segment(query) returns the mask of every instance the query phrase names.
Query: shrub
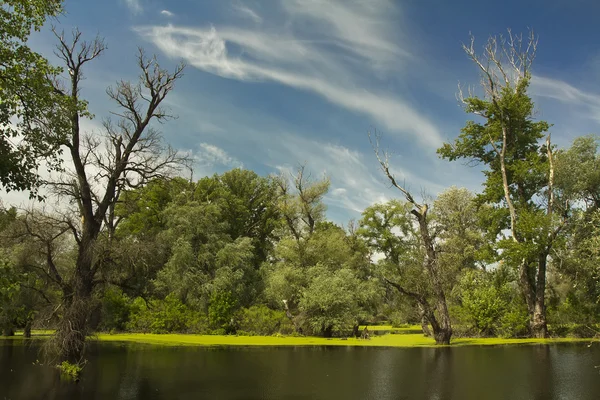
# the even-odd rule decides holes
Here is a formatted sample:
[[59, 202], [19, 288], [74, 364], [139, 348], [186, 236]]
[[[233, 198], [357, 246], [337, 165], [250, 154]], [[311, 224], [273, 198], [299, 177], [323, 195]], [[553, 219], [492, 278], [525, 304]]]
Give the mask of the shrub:
[[472, 328], [475, 334], [484, 335], [491, 335], [495, 333], [498, 326], [499, 321], [503, 318], [509, 307], [510, 290], [505, 283], [497, 284], [493, 279], [493, 275], [482, 271], [468, 270], [461, 278], [455, 290], [455, 296], [459, 298], [460, 305], [455, 308], [455, 313]]
[[61, 378], [68, 380], [73, 380], [77, 381], [83, 369], [82, 365], [77, 364], [73, 364], [68, 361], [63, 361], [62, 363], [56, 366], [59, 370], [61, 374]]
[[515, 301], [505, 314], [500, 318], [498, 326], [498, 333], [500, 336], [509, 338], [522, 337], [527, 335], [529, 331], [529, 316], [525, 304], [521, 301]]
[[105, 291], [101, 303], [101, 319], [100, 330], [107, 331], [124, 331], [126, 328], [130, 318], [131, 309], [130, 304], [131, 300], [120, 290], [115, 288], [110, 288]]
[[235, 332], [235, 325], [234, 316], [237, 305], [237, 303], [230, 291], [223, 291], [221, 292], [215, 292], [211, 297], [208, 310], [208, 318], [211, 326], [215, 329], [224, 330], [226, 334], [233, 333]]
[[148, 306], [142, 298], [136, 298], [131, 307], [131, 315], [129, 324], [127, 326], [129, 330], [154, 333], [189, 332], [191, 327], [198, 322], [198, 316], [184, 304], [175, 295], [169, 295], [163, 300], [151, 300]]
[[283, 311], [276, 311], [271, 309], [264, 305], [256, 305], [249, 308], [245, 308], [239, 311], [236, 318], [238, 330], [238, 334], [259, 335], [272, 335], [276, 333], [289, 334], [293, 332], [294, 328], [291, 322]]

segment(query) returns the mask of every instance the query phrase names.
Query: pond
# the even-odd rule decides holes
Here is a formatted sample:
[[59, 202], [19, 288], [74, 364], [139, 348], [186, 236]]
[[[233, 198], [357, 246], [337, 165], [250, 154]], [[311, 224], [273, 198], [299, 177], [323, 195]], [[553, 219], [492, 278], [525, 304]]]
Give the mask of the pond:
[[594, 367], [600, 364], [600, 345], [587, 346], [572, 344], [541, 346], [519, 346], [435, 348], [327, 348], [247, 348], [155, 347], [138, 345], [94, 344], [87, 358], [89, 362], [80, 383], [62, 382], [55, 369], [34, 364], [38, 356], [37, 347], [16, 341], [0, 341], [0, 400], [45, 399], [249, 399], [466, 399], [540, 399], [598, 399], [600, 395], [600, 370]]

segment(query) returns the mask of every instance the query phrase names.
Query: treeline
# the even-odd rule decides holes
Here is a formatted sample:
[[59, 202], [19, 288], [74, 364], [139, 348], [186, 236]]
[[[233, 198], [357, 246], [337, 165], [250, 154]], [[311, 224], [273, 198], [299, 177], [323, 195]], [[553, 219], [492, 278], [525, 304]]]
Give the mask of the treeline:
[[[326, 220], [323, 199], [330, 185], [326, 179], [311, 181], [301, 167], [295, 176], [260, 176], [249, 170], [237, 169], [193, 182], [180, 178], [154, 180], [140, 189], [127, 191], [115, 210], [115, 232], [103, 231], [96, 248], [97, 272], [89, 320], [91, 330], [165, 333], [244, 334], [256, 335], [289, 334], [344, 336], [356, 334], [360, 324], [390, 321], [394, 324], [420, 323], [429, 334], [430, 319], [416, 296], [431, 302], [435, 295], [426, 269], [423, 241], [413, 220], [410, 202], [394, 200], [366, 208], [360, 220], [343, 227]], [[519, 288], [518, 270], [497, 250], [498, 242], [491, 239], [489, 218], [495, 211], [466, 189], [451, 188], [438, 196], [431, 206], [428, 222], [436, 244], [441, 280], [456, 335], [523, 337], [531, 334], [526, 302]], [[48, 268], [50, 261], [59, 275], [70, 276], [77, 247], [60, 217], [37, 210], [22, 212], [2, 210], [2, 229], [0, 323], [5, 335], [17, 329], [54, 328], [61, 318], [64, 295]], [[552, 335], [592, 335], [600, 314], [598, 274], [600, 227], [597, 206], [582, 199], [569, 227], [564, 230], [550, 260], [546, 292], [548, 321]], [[556, 180], [572, 186], [590, 187], [591, 181], [574, 180], [578, 177], [599, 178], [590, 172], [600, 169], [596, 138], [586, 137], [576, 140], [573, 148], [555, 155], [561, 166]]]
[[[395, 324], [417, 323], [440, 344], [448, 344], [455, 335], [547, 336], [551, 334], [593, 335], [598, 322], [600, 297], [600, 161], [596, 136], [576, 138], [571, 147], [563, 150], [552, 143], [548, 123], [534, 119], [534, 105], [528, 91], [537, 45], [536, 36], [491, 37], [478, 54], [473, 39], [463, 49], [481, 75], [481, 96], [472, 87], [468, 97], [457, 95], [470, 117], [456, 139], [437, 150], [440, 157], [450, 161], [461, 160], [480, 167], [484, 176], [482, 191], [475, 194], [451, 187], [432, 202], [414, 196], [394, 175], [378, 135], [369, 136], [384, 175], [398, 191], [399, 199], [367, 207], [360, 219], [342, 227], [327, 220], [323, 200], [329, 188], [328, 179], [314, 180], [303, 167], [291, 176], [261, 176], [242, 168], [194, 182], [178, 177], [193, 161], [165, 144], [157, 127], [172, 117], [162, 103], [183, 76], [184, 64], [167, 71], [141, 49], [135, 60], [140, 75], [137, 82], [119, 81], [107, 90], [114, 119], [105, 119], [99, 132], [84, 132], [81, 121], [92, 116], [81, 90], [84, 71], [107, 50], [101, 37], [88, 41], [76, 28], [70, 36], [54, 29], [58, 67], [27, 47], [29, 35], [63, 10], [61, 0], [4, 0], [0, 9], [0, 81], [0, 184], [6, 190], [26, 190], [35, 198], [60, 202], [53, 210], [41, 203], [30, 210], [16, 210], [8, 205], [0, 210], [0, 326], [7, 336], [16, 329], [55, 328], [52, 343], [57, 357], [77, 363], [82, 360], [86, 338], [96, 330], [118, 331], [271, 334], [275, 333], [332, 336], [356, 335], [360, 324], [386, 320]], [[39, 175], [43, 165], [53, 173]]]

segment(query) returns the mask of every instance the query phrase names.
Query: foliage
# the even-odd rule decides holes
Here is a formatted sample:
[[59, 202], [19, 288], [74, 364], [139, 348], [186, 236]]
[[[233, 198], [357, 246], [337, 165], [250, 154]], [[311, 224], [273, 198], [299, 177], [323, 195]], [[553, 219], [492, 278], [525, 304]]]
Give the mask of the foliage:
[[215, 291], [210, 299], [210, 303], [208, 309], [208, 316], [211, 326], [218, 330], [221, 329], [227, 334], [235, 331], [235, 327], [234, 314], [237, 307], [237, 303], [231, 292], [225, 291]]
[[509, 306], [511, 299], [511, 291], [505, 282], [495, 282], [492, 274], [477, 270], [467, 270], [462, 276], [457, 286], [454, 290], [454, 295], [458, 298], [460, 305], [457, 310], [460, 317], [474, 329], [477, 334], [487, 336], [493, 335], [497, 332], [500, 321], [508, 311]]
[[188, 332], [197, 322], [197, 317], [196, 313], [184, 304], [174, 295], [170, 295], [161, 301], [154, 299], [147, 304], [143, 299], [139, 298], [135, 299], [132, 305], [130, 320], [127, 326], [128, 330], [155, 333]]
[[255, 305], [250, 307], [239, 310], [236, 316], [237, 334], [258, 335], [289, 334], [293, 333], [293, 326], [283, 311], [273, 310], [264, 305]]
[[361, 311], [361, 305], [368, 296], [368, 289], [363, 286], [351, 269], [344, 268], [334, 271], [318, 265], [308, 271], [310, 282], [308, 286], [304, 291], [299, 303], [299, 310], [306, 316], [306, 320], [311, 332], [315, 334], [330, 337], [334, 335], [338, 336], [344, 333], [349, 333], [354, 325], [358, 325], [364, 315]]
[[60, 169], [61, 161], [59, 147], [62, 139], [60, 133], [55, 130], [51, 120], [42, 122], [47, 117], [56, 111], [56, 104], [61, 101], [55, 91], [51, 80], [60, 73], [60, 69], [52, 67], [46, 59], [28, 47], [27, 42], [32, 31], [38, 31], [48, 18], [56, 17], [61, 11], [62, 0], [3, 0], [0, 9], [0, 95], [0, 184], [7, 190], [30, 190], [32, 195], [36, 195], [40, 181], [37, 172], [41, 160], [45, 160], [48, 168], [52, 170]]
[[120, 290], [115, 288], [106, 288], [102, 297], [101, 323], [99, 327], [101, 331], [124, 331], [130, 318], [131, 308], [130, 304], [131, 299]]
[[83, 370], [83, 366], [79, 364], [74, 364], [69, 362], [65, 360], [60, 364], [56, 366], [59, 370], [61, 374], [61, 377], [67, 380], [73, 380], [77, 381], [79, 378]]

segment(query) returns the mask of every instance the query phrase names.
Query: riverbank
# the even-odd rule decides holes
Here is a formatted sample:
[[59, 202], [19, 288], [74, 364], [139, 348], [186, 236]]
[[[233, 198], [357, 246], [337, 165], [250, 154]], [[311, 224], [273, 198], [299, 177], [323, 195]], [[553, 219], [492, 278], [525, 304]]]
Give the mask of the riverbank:
[[[336, 338], [329, 339], [316, 337], [270, 336], [232, 336], [168, 334], [163, 335], [155, 334], [98, 334], [95, 340], [102, 342], [128, 342], [167, 346], [338, 346], [373, 347], [398, 347], [402, 348], [415, 347], [436, 347], [433, 339], [425, 337], [421, 334], [392, 334], [375, 336], [368, 340], [350, 338], [346, 339]], [[591, 339], [566, 338], [538, 339], [470, 338], [458, 338], [453, 340], [451, 346], [486, 345], [510, 345], [591, 342]]]
[[[217, 335], [171, 334], [120, 333], [115, 334], [99, 333], [92, 337], [89, 341], [123, 343], [133, 343], [164, 346], [256, 346], [275, 347], [298, 346], [337, 346], [360, 347], [395, 347], [399, 348], [422, 347], [437, 347], [433, 339], [426, 337], [421, 334], [387, 334], [379, 336], [373, 336], [367, 340], [351, 338], [346, 339], [334, 338], [283, 336], [251, 336]], [[525, 345], [569, 343], [586, 343], [599, 342], [599, 339], [579, 338], [559, 338], [539, 339], [527, 338], [519, 339], [497, 338], [454, 338], [450, 347], [469, 346]], [[33, 338], [43, 339], [51, 335], [49, 331], [33, 333]], [[23, 340], [22, 336], [18, 334], [16, 336], [2, 339]]]

